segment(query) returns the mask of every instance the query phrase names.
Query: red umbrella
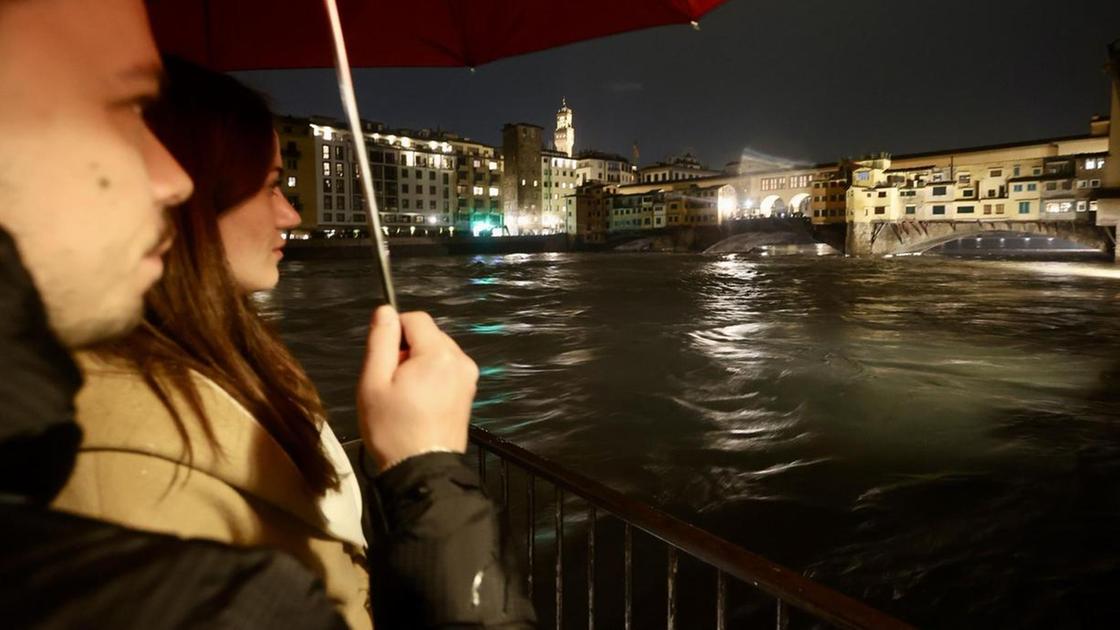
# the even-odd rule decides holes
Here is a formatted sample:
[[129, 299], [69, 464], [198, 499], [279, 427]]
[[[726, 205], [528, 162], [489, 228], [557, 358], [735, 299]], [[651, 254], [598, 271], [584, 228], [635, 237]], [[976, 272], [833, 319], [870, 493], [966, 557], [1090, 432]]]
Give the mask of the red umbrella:
[[396, 305], [372, 184], [372, 180], [350, 74], [350, 67], [476, 66], [494, 60], [612, 34], [668, 24], [696, 24], [700, 17], [727, 0], [422, 0], [288, 0], [148, 0], [155, 37], [163, 51], [175, 53], [216, 70], [318, 68], [335, 66], [359, 161], [363, 187], [369, 206], [370, 231], [377, 246], [385, 295], [390, 304]]
[[[435, 67], [476, 66], [495, 60], [598, 37], [657, 26], [695, 22], [725, 0], [447, 0], [337, 0], [350, 60], [354, 67]], [[153, 24], [160, 47], [218, 70], [321, 68], [334, 65], [327, 17], [322, 0], [148, 0]]]

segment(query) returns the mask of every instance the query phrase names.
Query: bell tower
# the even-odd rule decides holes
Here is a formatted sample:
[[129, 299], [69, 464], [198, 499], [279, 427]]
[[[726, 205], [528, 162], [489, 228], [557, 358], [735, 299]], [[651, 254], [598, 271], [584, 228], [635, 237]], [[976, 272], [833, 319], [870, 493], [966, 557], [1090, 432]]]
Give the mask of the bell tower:
[[554, 143], [557, 150], [563, 152], [569, 157], [573, 155], [575, 131], [573, 124], [573, 112], [566, 104], [566, 99], [562, 99], [562, 106], [556, 115], [556, 129], [554, 139]]

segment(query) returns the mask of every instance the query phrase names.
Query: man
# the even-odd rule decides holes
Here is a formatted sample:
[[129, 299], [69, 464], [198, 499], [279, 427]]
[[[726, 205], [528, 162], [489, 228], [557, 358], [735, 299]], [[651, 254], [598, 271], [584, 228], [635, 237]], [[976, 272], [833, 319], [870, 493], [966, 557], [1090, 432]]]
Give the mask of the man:
[[[73, 397], [82, 380], [69, 356], [70, 350], [126, 332], [139, 319], [142, 294], [162, 272], [160, 257], [169, 242], [162, 215], [191, 194], [190, 180], [143, 124], [143, 105], [158, 94], [161, 67], [140, 0], [0, 0], [0, 347], [0, 623], [7, 627], [287, 627], [338, 628], [344, 625], [313, 578], [291, 558], [263, 550], [245, 550], [142, 533], [46, 509], [69, 473], [81, 434], [71, 419]], [[525, 627], [533, 614], [515, 579], [498, 557], [494, 510], [461, 455], [478, 369], [425, 314], [397, 314], [387, 307], [377, 312], [358, 395], [363, 436], [381, 474], [374, 480], [382, 515], [370, 573], [378, 627]], [[402, 331], [410, 344], [410, 356], [402, 363], [397, 355]]]

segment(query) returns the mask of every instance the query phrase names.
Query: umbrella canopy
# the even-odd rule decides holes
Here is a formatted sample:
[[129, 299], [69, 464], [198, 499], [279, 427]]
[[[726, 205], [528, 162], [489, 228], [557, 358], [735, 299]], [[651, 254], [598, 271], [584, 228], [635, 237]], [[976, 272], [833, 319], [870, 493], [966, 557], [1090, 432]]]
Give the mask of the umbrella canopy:
[[[663, 25], [695, 22], [725, 0], [372, 0], [339, 0], [338, 7], [352, 67], [472, 67], [503, 58], [602, 36]], [[322, 0], [148, 0], [154, 31], [162, 50], [177, 54], [217, 70], [324, 68], [334, 64], [328, 21]]]

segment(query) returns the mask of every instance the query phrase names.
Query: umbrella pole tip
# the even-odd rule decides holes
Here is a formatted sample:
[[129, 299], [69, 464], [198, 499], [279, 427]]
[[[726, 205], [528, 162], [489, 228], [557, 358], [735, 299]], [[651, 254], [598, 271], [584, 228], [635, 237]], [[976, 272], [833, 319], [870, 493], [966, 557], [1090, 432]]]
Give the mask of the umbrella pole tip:
[[476, 69], [474, 66], [470, 66], [469, 68], [469, 72], [470, 74], [474, 74], [476, 73]]

